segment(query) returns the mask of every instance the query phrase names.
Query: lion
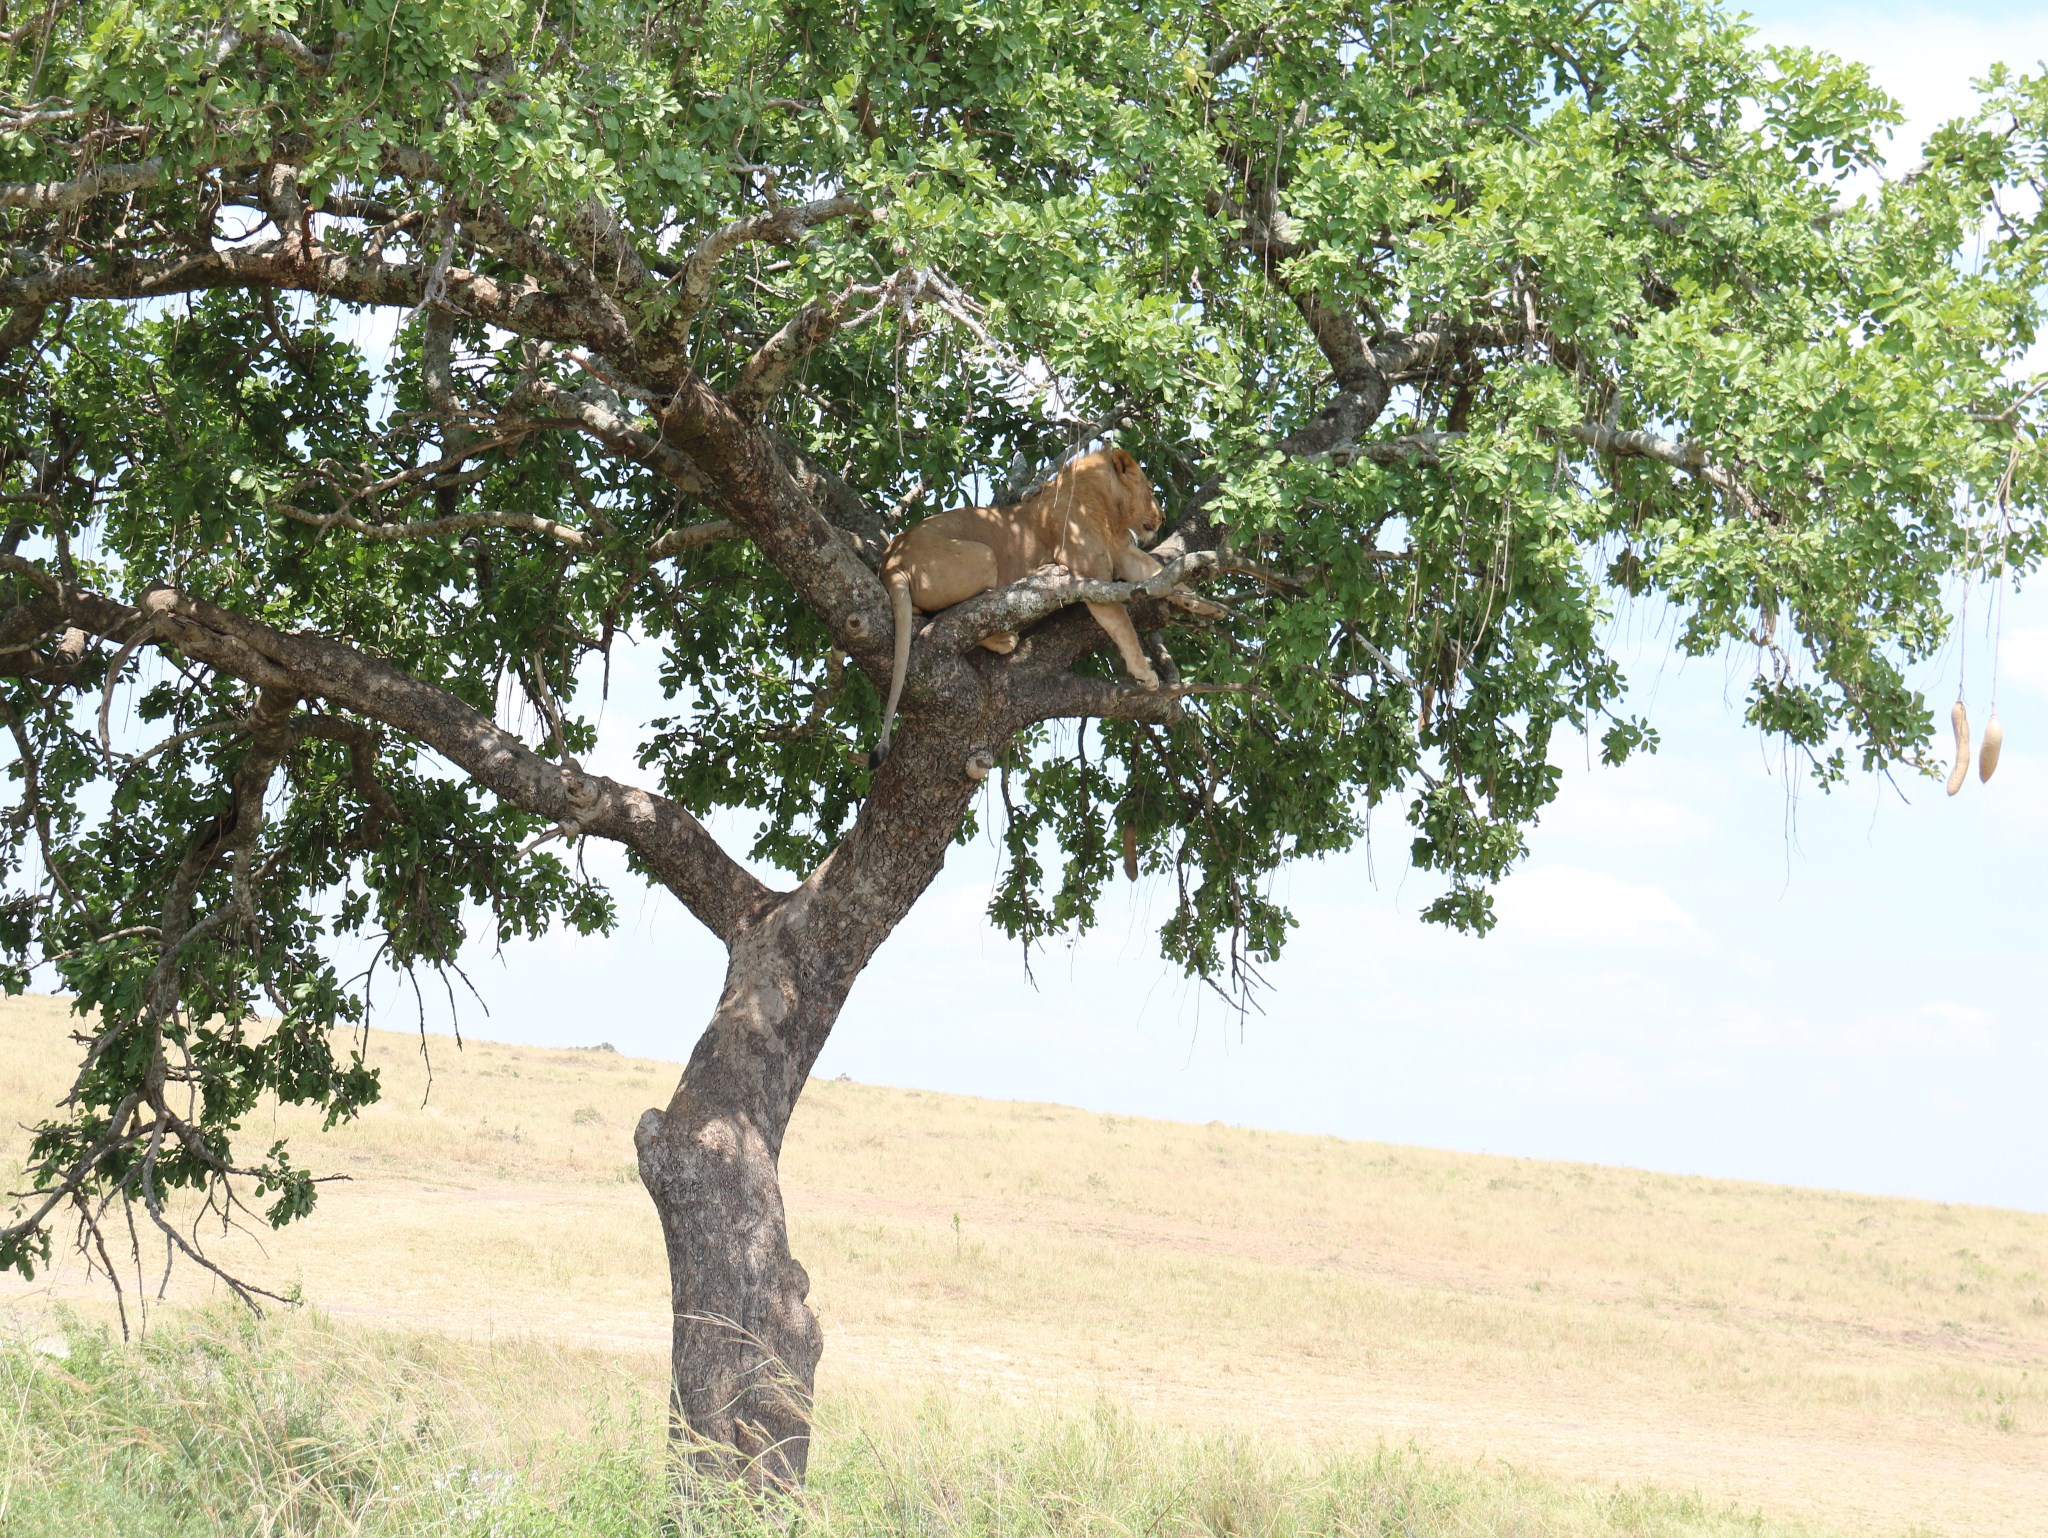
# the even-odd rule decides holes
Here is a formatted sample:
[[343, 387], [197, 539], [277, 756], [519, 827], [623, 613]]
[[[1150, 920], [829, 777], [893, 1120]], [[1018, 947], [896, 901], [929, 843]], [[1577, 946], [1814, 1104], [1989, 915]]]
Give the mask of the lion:
[[[1130, 452], [1110, 447], [1076, 458], [1022, 502], [1006, 507], [963, 507], [932, 515], [894, 539], [878, 568], [891, 596], [895, 624], [893, 668], [880, 739], [871, 760], [877, 766], [886, 759], [907, 670], [915, 612], [934, 613], [1020, 579], [1044, 565], [1056, 563], [1082, 578], [1139, 582], [1159, 573], [1162, 564], [1135, 544], [1135, 534], [1156, 531], [1162, 515], [1150, 485]], [[1090, 601], [1086, 606], [1115, 643], [1129, 677], [1148, 690], [1161, 683], [1123, 605]], [[1002, 655], [1015, 650], [1017, 635], [1005, 632], [986, 637], [980, 644]]]

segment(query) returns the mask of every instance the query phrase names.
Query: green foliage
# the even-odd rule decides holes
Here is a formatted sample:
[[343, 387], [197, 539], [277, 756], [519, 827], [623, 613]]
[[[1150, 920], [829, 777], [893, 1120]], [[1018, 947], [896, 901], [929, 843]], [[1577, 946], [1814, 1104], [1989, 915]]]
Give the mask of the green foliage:
[[[1757, 50], [1739, 21], [1688, 0], [1107, 7], [1073, 0], [714, 4], [84, 1], [14, 31], [0, 66], [0, 181], [61, 182], [92, 165], [162, 161], [149, 185], [48, 213], [13, 207], [0, 283], [77, 261], [133, 299], [66, 301], [0, 360], [6, 550], [54, 558], [80, 587], [138, 596], [158, 581], [283, 631], [321, 631], [490, 712], [523, 696], [562, 755], [595, 740], [576, 665], [627, 637], [658, 647], [671, 708], [649, 727], [642, 764], [694, 812], [741, 811], [754, 858], [801, 875], [831, 852], [862, 804], [877, 690], [835, 652], [832, 626], [750, 542], [728, 539], [650, 564], [650, 543], [701, 511], [644, 463], [568, 431], [508, 427], [543, 383], [632, 412], [662, 401], [547, 329], [515, 337], [453, 307], [342, 304], [317, 277], [179, 289], [179, 265], [272, 219], [246, 167], [290, 164], [329, 254], [498, 277], [600, 266], [607, 219], [662, 279], [629, 316], [636, 338], [680, 322], [676, 259], [711, 229], [791, 200], [844, 191], [871, 210], [780, 246], [739, 246], [687, 337], [687, 369], [722, 387], [799, 307], [908, 268], [943, 273], [981, 318], [886, 309], [813, 353], [767, 420], [874, 509], [956, 506], [1109, 419], [1158, 484], [1169, 529], [1228, 545], [1227, 618], [1168, 633], [1193, 698], [1177, 725], [1040, 723], [1002, 753], [1007, 867], [993, 916], [1026, 943], [1091, 924], [1129, 828], [1143, 866], [1177, 883], [1163, 948], [1192, 973], [1236, 978], [1279, 951], [1291, 921], [1266, 880], [1283, 861], [1346, 849], [1382, 806], [1412, 825], [1414, 861], [1444, 879], [1430, 917], [1476, 930], [1557, 785], [1558, 734], [1595, 734], [1608, 764], [1655, 746], [1651, 725], [1615, 714], [1625, 683], [1602, 641], [1620, 601], [1668, 606], [1685, 652], [1755, 655], [1748, 721], [1805, 751], [1819, 779], [1926, 764], [1930, 715], [1906, 671], [1946, 638], [1945, 583], [2033, 571], [2043, 552], [2042, 400], [2015, 371], [2038, 326], [2048, 224], [2040, 209], [2048, 79], [1992, 71], [1981, 111], [1938, 132], [1914, 176], [1862, 183], [1898, 113], [1858, 68], [1805, 50]], [[333, 937], [369, 935], [396, 968], [449, 968], [479, 917], [501, 938], [610, 925], [611, 897], [531, 838], [543, 829], [392, 730], [342, 721], [292, 744], [262, 824], [181, 897], [197, 930], [162, 941], [183, 860], [236, 825], [254, 691], [195, 666], [132, 662], [99, 648], [63, 683], [6, 677], [0, 711], [16, 742], [0, 918], [7, 987], [44, 964], [103, 1030], [64, 1115], [38, 1130], [31, 1181], [50, 1190], [170, 1082], [196, 1096], [192, 1136], [149, 1153], [157, 1182], [215, 1192], [225, 1170], [253, 1170], [283, 1222], [314, 1196], [280, 1149], [241, 1165], [231, 1145], [265, 1093], [354, 1115], [377, 1084], [331, 1035], [362, 1021], [362, 983], [335, 974]], [[1491, 333], [1400, 371], [1366, 441], [1299, 452], [1342, 383], [1290, 295], [1315, 295], [1375, 348], [1424, 333]], [[526, 255], [461, 244], [456, 213], [487, 194]], [[428, 313], [450, 324], [459, 412], [439, 406], [427, 376]], [[150, 739], [105, 749], [95, 706], [119, 681]], [[134, 1188], [134, 1146], [89, 1169], [92, 1192]], [[0, 1241], [0, 1264], [28, 1269], [49, 1245], [36, 1226]], [[392, 539], [334, 526], [498, 517]], [[512, 514], [575, 527], [573, 545], [503, 521]], [[1058, 383], [1059, 422], [1011, 367]]]

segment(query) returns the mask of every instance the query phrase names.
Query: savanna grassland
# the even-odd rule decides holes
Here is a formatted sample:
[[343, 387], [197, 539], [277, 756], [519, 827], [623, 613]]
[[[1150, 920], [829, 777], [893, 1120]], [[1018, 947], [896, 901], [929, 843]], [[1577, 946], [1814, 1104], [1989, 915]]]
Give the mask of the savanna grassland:
[[[2048, 1534], [2048, 1216], [1099, 1115], [823, 1081], [807, 1092], [783, 1156], [793, 1235], [826, 1328], [814, 1523], [831, 1532], [958, 1531], [1532, 1533]], [[10, 1340], [0, 1392], [1, 1526], [66, 1507], [142, 1532], [152, 1478], [186, 1490], [175, 1467], [266, 1470], [260, 1523], [161, 1531], [470, 1531], [603, 1531], [660, 1485], [644, 1464], [660, 1441], [667, 1293], [657, 1223], [632, 1169], [632, 1124], [673, 1087], [674, 1066], [607, 1053], [432, 1042], [432, 1090], [417, 1038], [372, 1033], [386, 1098], [357, 1124], [324, 1135], [311, 1115], [266, 1115], [313, 1167], [341, 1174], [310, 1221], [278, 1234], [216, 1236], [213, 1254], [308, 1304], [252, 1329], [215, 1310], [203, 1276], [174, 1270], [137, 1378], [92, 1329], [114, 1306], [75, 1260], [0, 1293]], [[18, 1169], [28, 1121], [63, 1090], [71, 1023], [59, 1001], [27, 999], [0, 1008], [0, 1161]], [[199, 1412], [227, 1451], [200, 1456], [177, 1426]], [[251, 1509], [251, 1498], [187, 1493], [194, 1510]]]

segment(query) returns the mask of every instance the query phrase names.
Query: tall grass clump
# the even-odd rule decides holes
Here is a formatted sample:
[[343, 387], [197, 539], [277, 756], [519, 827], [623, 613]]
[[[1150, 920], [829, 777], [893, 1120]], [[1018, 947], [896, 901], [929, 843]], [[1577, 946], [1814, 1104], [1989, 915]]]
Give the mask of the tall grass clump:
[[184, 1317], [132, 1344], [71, 1320], [58, 1337], [0, 1343], [0, 1533], [10, 1538], [301, 1538], [453, 1535], [675, 1538], [1024, 1538], [1045, 1534], [1140, 1538], [1793, 1538], [1805, 1530], [1682, 1495], [1557, 1484], [1501, 1464], [1440, 1460], [1410, 1446], [1313, 1453], [1240, 1437], [1198, 1437], [1147, 1424], [1108, 1402], [1085, 1414], [980, 1402], [846, 1394], [821, 1406], [811, 1486], [801, 1498], [764, 1509], [738, 1492], [695, 1485], [685, 1501], [664, 1456], [658, 1379], [642, 1365], [530, 1343], [479, 1344], [338, 1327], [314, 1315], [267, 1321], [207, 1313]]
[[[660, 1426], [635, 1409], [619, 1416], [603, 1399], [590, 1404], [580, 1436], [521, 1435], [514, 1380], [562, 1355], [542, 1348], [466, 1348], [458, 1343], [340, 1331], [320, 1320], [267, 1322], [222, 1312], [198, 1316], [124, 1343], [102, 1329], [67, 1320], [61, 1336], [0, 1346], [0, 1533], [10, 1538], [159, 1538], [282, 1538], [433, 1534], [652, 1534], [664, 1512]], [[532, 1389], [545, 1398], [559, 1389], [543, 1375]]]

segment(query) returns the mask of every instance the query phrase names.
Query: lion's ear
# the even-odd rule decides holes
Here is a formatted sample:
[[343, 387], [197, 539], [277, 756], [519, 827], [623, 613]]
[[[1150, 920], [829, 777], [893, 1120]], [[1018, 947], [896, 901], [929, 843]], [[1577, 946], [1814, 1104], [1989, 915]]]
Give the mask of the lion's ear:
[[1110, 453], [1110, 463], [1119, 474], [1129, 475], [1136, 472], [1137, 466], [1134, 457], [1126, 450], [1120, 447], [1114, 447]]

